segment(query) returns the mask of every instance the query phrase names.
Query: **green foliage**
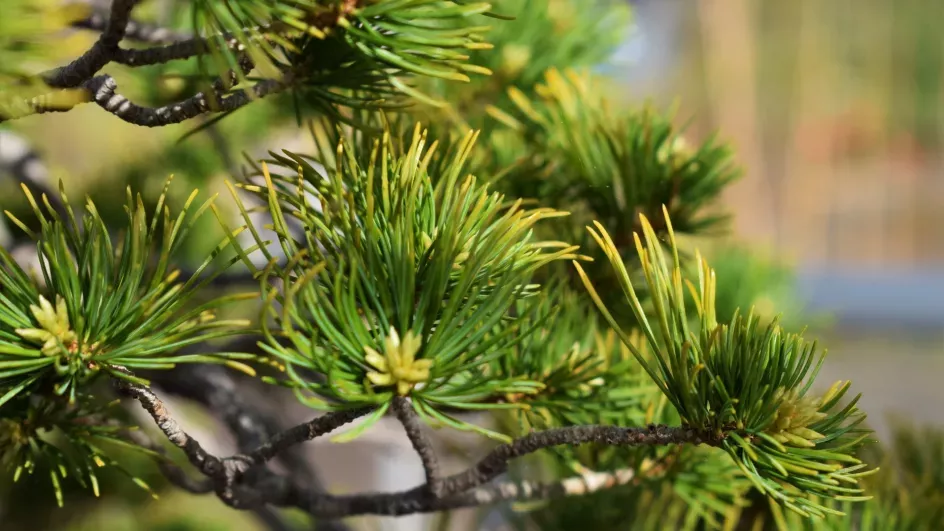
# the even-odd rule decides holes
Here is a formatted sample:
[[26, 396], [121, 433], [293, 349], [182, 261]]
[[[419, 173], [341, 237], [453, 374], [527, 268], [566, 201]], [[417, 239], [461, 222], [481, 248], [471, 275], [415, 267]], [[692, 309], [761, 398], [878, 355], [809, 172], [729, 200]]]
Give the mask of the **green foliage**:
[[[26, 111], [19, 104], [21, 100], [38, 96], [49, 90], [38, 76], [45, 68], [49, 69], [63, 40], [57, 35], [73, 21], [84, 17], [88, 12], [88, 7], [81, 4], [70, 4], [66, 6], [50, 0], [6, 0], [3, 6], [3, 15], [0, 19], [0, 118], [15, 117]], [[83, 100], [84, 95], [75, 91], [59, 91], [43, 96], [43, 103], [50, 107], [70, 107], [74, 102]]]
[[[621, 416], [645, 388], [644, 382], [627, 373], [633, 369], [628, 360], [627, 352], [612, 348], [612, 337], [607, 337], [592, 317], [591, 308], [579, 294], [571, 291], [566, 286], [550, 285], [541, 296], [541, 300], [530, 309], [523, 305], [519, 310], [523, 324], [517, 332], [520, 338], [502, 357], [496, 360], [493, 371], [497, 374], [519, 377], [541, 383], [540, 387], [527, 394], [509, 396], [507, 400], [525, 405], [522, 415], [534, 424], [563, 425], [586, 424], [590, 417], [609, 414]], [[620, 380], [631, 380], [633, 392], [622, 401], [615, 394]]]
[[[177, 218], [172, 218], [162, 195], [153, 214], [149, 217], [139, 195], [136, 199], [128, 189], [124, 235], [115, 242], [92, 201], [87, 201], [82, 218], [77, 218], [64, 193], [59, 193], [66, 210], [64, 219], [43, 196], [44, 210], [27, 190], [26, 195], [38, 219], [39, 230], [34, 232], [22, 220], [9, 216], [34, 241], [41, 257], [39, 271], [26, 272], [5, 249], [0, 251], [0, 421], [4, 424], [2, 450], [15, 478], [45, 461], [58, 493], [61, 479], [69, 473], [97, 489], [92, 469], [109, 461], [94, 441], [103, 438], [114, 440], [115, 429], [88, 390], [101, 376], [146, 383], [128, 371], [136, 369], [170, 369], [178, 363], [224, 363], [252, 372], [237, 360], [245, 355], [218, 352], [177, 354], [178, 349], [238, 333], [248, 324], [244, 321], [216, 320], [213, 311], [231, 302], [248, 297], [237, 293], [194, 305], [198, 290], [220, 272], [179, 282], [171, 261], [195, 222], [209, 206], [209, 200], [188, 216], [197, 193], [193, 193]], [[70, 458], [46, 437], [55, 431], [72, 450]], [[210, 264], [211, 256], [198, 271], [198, 275]], [[106, 420], [91, 422], [92, 417]]]
[[[602, 425], [639, 426], [655, 424], [678, 425], [679, 417], [633, 355], [630, 347], [618, 340], [615, 333], [597, 320], [589, 302], [557, 287], [547, 306], [556, 310], [554, 317], [543, 321], [542, 326], [507, 356], [507, 364], [527, 369], [532, 378], [545, 384], [543, 389], [517, 399], [524, 407], [508, 423], [506, 431], [522, 434], [535, 430], [574, 425]], [[528, 511], [527, 521], [537, 522], [542, 529], [576, 529], [578, 524], [595, 529], [624, 529], [628, 522], [633, 522], [631, 529], [663, 529], [664, 521], [645, 519], [652, 505], [663, 505], [688, 526], [703, 525], [718, 527], [744, 503], [743, 496], [750, 485], [730, 459], [716, 450], [694, 447], [650, 447], [628, 448], [584, 446], [576, 448], [562, 447], [549, 452], [545, 464], [553, 477], [564, 477], [589, 471], [632, 470], [635, 476], [631, 486], [543, 504]], [[632, 333], [633, 348], [651, 362], [655, 361], [640, 333]]]
[[92, 395], [80, 392], [76, 401], [70, 404], [65, 398], [47, 394], [19, 395], [6, 403], [0, 416], [0, 466], [13, 471], [12, 478], [14, 483], [19, 481], [24, 473], [29, 475], [39, 470], [49, 475], [57, 503], [61, 507], [64, 501], [63, 485], [67, 478], [73, 478], [84, 488], [90, 489], [97, 498], [100, 494], [98, 470], [107, 466], [124, 473], [142, 489], [151, 492], [150, 487], [140, 478], [128, 474], [125, 468], [111, 457], [116, 447], [128, 448], [147, 454], [154, 452], [129, 443], [123, 434], [128, 428], [114, 418], [114, 412], [110, 411], [116, 404], [103, 404]]
[[[780, 315], [780, 324], [785, 328], [796, 328], [812, 324], [811, 320], [820, 316], [812, 316], [805, 312], [796, 294], [795, 276], [793, 270], [787, 266], [746, 246], [726, 244], [713, 249], [710, 254], [710, 262], [717, 275], [715, 301], [716, 315], [719, 322], [730, 323], [741, 308], [753, 308], [755, 314], [760, 320], [768, 321]], [[801, 314], [806, 321], [801, 323]]]
[[570, 0], [505, 0], [497, 4], [501, 12], [515, 18], [494, 25], [488, 33], [488, 40], [495, 50], [475, 50], [470, 53], [470, 62], [486, 68], [494, 74], [487, 77], [473, 77], [470, 83], [448, 83], [428, 78], [425, 84], [439, 99], [450, 102], [449, 107], [426, 119], [438, 126], [447, 123], [462, 130], [481, 129], [485, 138], [492, 134], [494, 124], [481, 109], [485, 105], [493, 105], [506, 110], [510, 104], [506, 89], [512, 85], [530, 96], [549, 68], [578, 68], [593, 67], [605, 62], [624, 38], [631, 20], [629, 7], [623, 0], [592, 0], [577, 2]]
[[[3, 250], [0, 258], [0, 455], [15, 477], [41, 470], [49, 472], [61, 504], [61, 481], [71, 475], [98, 494], [97, 468], [112, 463], [107, 445], [127, 445], [124, 426], [102, 403], [96, 386], [114, 378], [140, 381], [129, 370], [165, 369], [182, 362], [224, 363], [249, 371], [242, 353], [179, 354], [177, 350], [237, 333], [245, 323], [212, 318], [245, 295], [206, 300], [200, 289], [231, 262], [244, 262], [262, 285], [263, 360], [282, 372], [265, 380], [291, 388], [302, 403], [325, 411], [375, 405], [369, 420], [339, 440], [355, 438], [386, 413], [394, 396], [407, 396], [424, 421], [506, 440], [533, 430], [578, 425], [685, 425], [710, 434], [719, 447], [562, 447], [531, 456], [550, 481], [588, 472], [630, 472], [631, 484], [578, 497], [517, 507], [519, 523], [547, 529], [730, 529], [738, 522], [752, 486], [770, 501], [779, 524], [791, 529], [923, 529], [940, 518], [940, 475], [915, 472], [939, 469], [940, 445], [914, 443], [889, 462], [900, 474], [872, 476], [857, 454], [869, 434], [844, 382], [817, 396], [811, 392], [822, 357], [802, 336], [785, 332], [770, 310], [740, 312], [770, 298], [782, 310], [785, 272], [730, 248], [715, 256], [721, 280], [699, 255], [689, 256], [675, 241], [675, 233], [699, 236], [721, 229], [725, 218], [713, 207], [722, 190], [738, 176], [731, 149], [712, 139], [690, 147], [673, 117], [651, 108], [619, 108], [604, 98], [605, 79], [572, 71], [602, 63], [624, 35], [629, 10], [622, 0], [509, 0], [495, 6], [515, 21], [498, 21], [490, 3], [440, 0], [198, 0], [186, 3], [190, 24], [213, 45], [198, 61], [148, 70], [135, 79], [155, 107], [184, 99], [249, 56], [255, 70], [237, 76], [235, 88], [246, 88], [264, 78], [282, 80], [294, 93], [297, 116], [318, 115], [315, 156], [273, 151], [239, 186], [263, 207], [249, 208], [231, 188], [246, 226], [232, 231], [191, 278], [178, 282], [173, 266], [201, 214], [213, 206], [209, 202], [171, 219], [163, 194], [150, 217], [142, 199], [129, 196], [123, 234], [115, 241], [103, 213], [89, 201], [81, 221], [30, 198], [40, 229], [14, 219], [35, 241], [42, 255], [41, 275], [29, 275]], [[0, 17], [0, 87], [16, 84], [50, 46], [30, 38], [48, 31], [45, 18]], [[160, 153], [162, 171], [175, 164], [202, 180], [229, 163], [225, 151], [215, 162], [192, 140]], [[243, 143], [282, 125], [290, 114], [284, 100], [273, 99], [231, 132]], [[496, 432], [457, 418], [455, 410], [489, 410], [503, 421]], [[8, 8], [19, 15], [51, 13], [50, 6], [14, 0]], [[128, 171], [141, 178], [158, 166], [151, 159]], [[263, 210], [272, 216], [272, 226], [261, 227], [254, 216]], [[431, 123], [432, 135], [414, 126], [418, 116]], [[863, 487], [871, 486], [877, 501], [865, 505]], [[262, 254], [268, 265], [255, 267], [251, 253]], [[250, 236], [251, 245], [238, 245], [239, 234]], [[573, 271], [563, 259], [582, 261]], [[232, 243], [237, 257], [222, 255]]]
[[929, 531], [939, 528], [944, 511], [944, 433], [938, 428], [917, 429], [906, 424], [894, 423], [892, 440], [879, 452], [870, 452], [875, 461], [882, 464], [881, 470], [865, 480], [874, 499], [869, 503], [852, 505], [848, 502], [831, 502], [832, 507], [844, 512], [844, 516], [814, 521], [799, 518], [795, 513], [785, 513], [774, 508], [768, 527], [782, 531], [792, 530], [813, 531], [876, 531], [888, 529], [907, 531]]
[[[513, 86], [508, 92], [516, 108], [507, 112], [492, 106], [488, 111], [516, 134], [497, 137], [493, 148], [502, 158], [508, 158], [513, 150], [530, 156], [528, 172], [536, 182], [529, 184], [526, 175], [518, 185], [531, 188], [520, 190], [522, 196], [536, 197], [557, 207], [560, 203], [581, 205], [585, 214], [578, 221], [586, 223], [596, 220], [617, 236], [627, 237], [638, 230], [639, 213], [656, 220], [664, 204], [679, 233], [701, 232], [714, 227], [725, 218], [706, 213], [706, 209], [718, 196], [721, 190], [738, 176], [730, 148], [711, 139], [696, 148], [690, 148], [670, 119], [647, 108], [628, 112], [614, 109], [594, 91], [600, 88], [599, 80], [551, 68], [545, 75], [545, 83], [534, 88], [538, 98], [532, 100]], [[516, 135], [521, 141], [505, 143]]]
[[[404, 96], [432, 105], [444, 105], [413, 87], [405, 77], [417, 76], [469, 83], [469, 74], [491, 74], [489, 70], [469, 61], [468, 51], [492, 48], [484, 39], [484, 33], [490, 27], [466, 22], [489, 14], [491, 4], [423, 0], [408, 2], [397, 0], [364, 1], [356, 0], [298, 0], [284, 1], [262, 0], [200, 0], [193, 3], [193, 22], [199, 34], [214, 35], [209, 64], [203, 66], [204, 72], [238, 71], [239, 53], [250, 55], [262, 76], [287, 78], [304, 105], [327, 113], [337, 120], [345, 120], [340, 108], [389, 108], [402, 106]], [[233, 38], [239, 46], [230, 45]]]
[[[560, 242], [535, 240], [531, 233], [536, 222], [566, 214], [545, 208], [526, 210], [463, 174], [463, 165], [476, 137], [470, 133], [433, 184], [427, 165], [436, 145], [427, 148], [426, 134], [417, 127], [406, 152], [398, 155], [388, 135], [369, 152], [354, 152], [346, 140], [338, 146], [336, 156], [304, 157], [290, 153], [273, 155], [272, 166], [298, 175], [270, 174], [266, 165], [261, 168], [266, 186], [244, 185], [268, 204], [282, 253], [290, 260], [280, 267], [243, 208], [249, 230], [271, 265], [262, 272], [264, 286], [270, 277], [277, 277], [285, 289], [268, 291], [268, 312], [275, 320], [277, 333], [265, 325], [266, 350], [285, 366], [289, 381], [306, 404], [323, 409], [378, 404], [378, 419], [395, 394], [409, 394], [418, 413], [428, 420], [463, 428], [472, 427], [441, 412], [446, 408], [472, 409], [510, 407], [493, 401], [507, 393], [528, 392], [541, 382], [493, 375], [484, 369], [519, 339], [520, 319], [508, 313], [512, 305], [537, 291], [529, 281], [535, 270], [551, 261], [575, 257], [573, 247]], [[302, 368], [326, 375], [326, 380], [311, 379]], [[303, 235], [294, 236], [289, 227], [301, 224]], [[289, 339], [289, 346], [281, 345], [276, 334]], [[326, 166], [323, 172], [316, 168], [314, 160]]]
[[[87, 201], [83, 218], [77, 219], [64, 193], [60, 194], [68, 212], [64, 220], [44, 197], [45, 212], [27, 190], [27, 195], [41, 226], [37, 233], [17, 218], [9, 216], [36, 244], [41, 256], [41, 278], [25, 272], [9, 253], [0, 250], [0, 284], [5, 288], [0, 303], [0, 383], [7, 392], [0, 400], [0, 406], [16, 395], [47, 386], [74, 402], [80, 387], [101, 374], [140, 382], [127, 372], [133, 369], [166, 369], [183, 362], [208, 362], [237, 364], [224, 354], [200, 354], [174, 355], [179, 348], [234, 334], [249, 323], [214, 319], [214, 309], [253, 294], [229, 295], [192, 308], [188, 306], [199, 288], [213, 278], [194, 277], [177, 283], [178, 274], [170, 262], [196, 219], [208, 208], [212, 200], [201, 205], [195, 215], [187, 215], [197, 193], [191, 195], [181, 214], [172, 219], [162, 196], [150, 220], [140, 197], [135, 200], [129, 188], [126, 207], [127, 222], [122, 239], [114, 243], [93, 202]], [[211, 259], [197, 270], [201, 274]]]
[[838, 500], [859, 501], [867, 499], [858, 483], [867, 466], [852, 454], [866, 441], [869, 431], [856, 428], [866, 417], [854, 407], [858, 397], [843, 407], [839, 404], [849, 387], [849, 382], [838, 382], [821, 397], [806, 396], [824, 357], [816, 355], [815, 344], [808, 344], [801, 336], [784, 332], [775, 321], [762, 331], [752, 313], [744, 317], [736, 315], [730, 324], [718, 324], [715, 309], [715, 272], [698, 256], [698, 286], [685, 279], [698, 311], [698, 328], [691, 327], [687, 311], [681, 265], [667, 209], [664, 218], [668, 229], [671, 257], [667, 258], [651, 225], [642, 217], [645, 245], [637, 235], [636, 243], [655, 311], [655, 328], [644, 311], [613, 242], [600, 224], [590, 231], [607, 254], [656, 360], [647, 359], [615, 321], [579, 265], [578, 269], [598, 307], [678, 413], [684, 425], [712, 432], [723, 439], [721, 446], [759, 491], [802, 515], [821, 517], [836, 510], [807, 497], [811, 494]]

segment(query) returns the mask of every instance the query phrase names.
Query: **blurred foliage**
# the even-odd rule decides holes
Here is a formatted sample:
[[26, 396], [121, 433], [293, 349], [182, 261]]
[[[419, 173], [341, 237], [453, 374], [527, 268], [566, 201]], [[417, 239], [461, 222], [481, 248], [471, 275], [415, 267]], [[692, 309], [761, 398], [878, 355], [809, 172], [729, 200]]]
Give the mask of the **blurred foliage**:
[[796, 293], [796, 280], [793, 270], [787, 265], [746, 246], [728, 243], [706, 248], [708, 260], [717, 274], [716, 313], [719, 322], [730, 323], [738, 309], [753, 307], [756, 316], [766, 323], [778, 316], [780, 324], [786, 329], [798, 330], [807, 325], [822, 325], [829, 322], [827, 316], [811, 315], [803, 306]]
[[[0, 117], [17, 116], [22, 110], [18, 104], [20, 100], [36, 97], [48, 91], [40, 75], [54, 66], [54, 62], [62, 59], [63, 32], [73, 22], [84, 18], [91, 12], [87, 5], [76, 3], [62, 4], [53, 0], [8, 0], [3, 3], [4, 15], [0, 19]], [[61, 106], [69, 107], [72, 102], [85, 100], [84, 94], [73, 91], [60, 91], [44, 96], [44, 103], [50, 107]]]

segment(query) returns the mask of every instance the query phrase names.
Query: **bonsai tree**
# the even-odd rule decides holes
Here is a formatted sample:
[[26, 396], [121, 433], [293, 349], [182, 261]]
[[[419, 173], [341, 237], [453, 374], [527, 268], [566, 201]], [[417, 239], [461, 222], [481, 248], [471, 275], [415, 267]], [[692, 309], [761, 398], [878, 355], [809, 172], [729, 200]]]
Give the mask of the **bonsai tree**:
[[[99, 468], [114, 467], [149, 489], [127, 463], [144, 457], [169, 483], [194, 494], [211, 493], [232, 508], [270, 516], [273, 508], [298, 508], [324, 527], [344, 528], [344, 517], [448, 511], [460, 507], [515, 506], [507, 520], [543, 528], [733, 528], [739, 524], [818, 529], [886, 528], [907, 521], [910, 529], [931, 528], [934, 489], [923, 489], [918, 504], [902, 503], [907, 474], [867, 486], [882, 457], [861, 453], [871, 438], [848, 382], [817, 382], [825, 351], [771, 314], [752, 309], [756, 292], [780, 281], [779, 270], [743, 290], [748, 254], [716, 273], [705, 239], [725, 228], [716, 198], [740, 174], [731, 150], [723, 142], [687, 140], [669, 112], [606, 101], [611, 79], [585, 69], [607, 60], [629, 21], [625, 3], [606, 0], [510, 0], [492, 3], [431, 0], [198, 0], [172, 2], [174, 16], [161, 18], [150, 1], [114, 0], [103, 11], [52, 2], [9, 0], [0, 19], [0, 120], [14, 127], [31, 116], [97, 105], [101, 120], [118, 120], [145, 127], [187, 127], [142, 166], [199, 180], [220, 169], [232, 172], [229, 198], [208, 200], [167, 180], [159, 197], [149, 197], [140, 167], [121, 211], [109, 200], [74, 201], [18, 170], [28, 208], [7, 218], [38, 255], [32, 266], [6, 248], [0, 254], [0, 453], [10, 481], [43, 474], [59, 506], [70, 483], [105, 497], [116, 494], [99, 487]], [[396, 492], [327, 493], [299, 460], [298, 446], [357, 422], [332, 440], [352, 441], [386, 415], [397, 419], [411, 442], [427, 481]], [[214, 455], [179, 425], [158, 394], [165, 391], [195, 399], [221, 418], [240, 444], [235, 455]], [[285, 389], [312, 411], [312, 421], [278, 427], [239, 391], [259, 383]], [[431, 427], [473, 432], [481, 437], [482, 456], [458, 474], [443, 474], [432, 441]], [[57, 68], [66, 27], [98, 35], [91, 46]], [[271, 145], [266, 133], [279, 129], [309, 138], [316, 149], [306, 153]], [[128, 408], [143, 408], [166, 440], [156, 440], [136, 427]], [[270, 151], [239, 166], [229, 154], [230, 143], [243, 151], [261, 143]], [[206, 137], [223, 146], [211, 167], [198, 162]], [[221, 230], [210, 245], [191, 243], [214, 225]], [[294, 463], [285, 474], [268, 464]], [[940, 460], [939, 447], [922, 455]]]

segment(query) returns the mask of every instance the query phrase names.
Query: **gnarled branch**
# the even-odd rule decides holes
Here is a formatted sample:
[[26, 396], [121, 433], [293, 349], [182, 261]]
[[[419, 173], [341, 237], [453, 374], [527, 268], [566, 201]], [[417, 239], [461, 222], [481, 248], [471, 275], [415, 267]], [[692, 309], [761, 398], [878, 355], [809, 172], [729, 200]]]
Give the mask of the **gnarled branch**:
[[283, 452], [291, 446], [314, 439], [330, 432], [371, 412], [374, 408], [367, 407], [345, 410], [321, 416], [282, 432], [276, 435], [253, 451], [248, 454], [248, 459], [255, 464], [263, 464]]
[[90, 78], [111, 61], [115, 51], [119, 49], [119, 43], [123, 38], [130, 19], [131, 12], [135, 5], [135, 0], [113, 0], [105, 29], [93, 46], [81, 56], [67, 65], [59, 68], [42, 76], [46, 84], [54, 88], [72, 88], [77, 87]]
[[[166, 44], [191, 38], [193, 36], [151, 24], [141, 23], [130, 19], [124, 29], [124, 39], [136, 42], [150, 44]], [[87, 18], [72, 24], [73, 28], [83, 29], [102, 32], [107, 29], [108, 15], [100, 13], [94, 13]]]
[[437, 456], [430, 440], [422, 431], [423, 425], [408, 398], [398, 396], [393, 399], [392, 409], [403, 427], [413, 447], [421, 459], [426, 477], [426, 483], [432, 495], [439, 498], [442, 494], [442, 487]]
[[[435, 473], [426, 475], [440, 485], [437, 493], [432, 493], [428, 483], [406, 491], [336, 496], [297, 485], [288, 478], [268, 471], [247, 477], [246, 472], [255, 465], [264, 462], [298, 443], [327, 433], [369, 412], [371, 407], [330, 413], [280, 433], [250, 452], [225, 458], [213, 456], [182, 430], [153, 392], [145, 386], [120, 381], [118, 387], [141, 403], [171, 442], [183, 450], [196, 468], [213, 482], [215, 491], [222, 501], [237, 509], [256, 509], [269, 505], [299, 508], [318, 518], [334, 519], [367, 514], [392, 516], [482, 505], [510, 499], [521, 500], [590, 493], [603, 488], [626, 484], [634, 478], [631, 470], [594, 473], [550, 483], [521, 482], [515, 483], [505, 482], [490, 486], [484, 485], [506, 471], [510, 460], [550, 447], [566, 445], [573, 446], [590, 443], [623, 446], [687, 444], [720, 444], [722, 438], [685, 427], [652, 426], [639, 428], [608, 426], [578, 426], [559, 428], [530, 434], [495, 448], [474, 466], [463, 472], [438, 480]], [[403, 408], [413, 408], [403, 399], [394, 406], [414, 441], [413, 419]]]
[[94, 78], [84, 85], [90, 92], [93, 101], [105, 110], [126, 122], [142, 126], [153, 127], [179, 123], [204, 114], [211, 114], [234, 111], [253, 101], [284, 90], [289, 86], [286, 82], [275, 80], [263, 80], [244, 90], [238, 90], [225, 95], [215, 93], [212, 98], [208, 93], [201, 92], [180, 102], [155, 108], [140, 106], [117, 92], [117, 83], [111, 76], [103, 75]]

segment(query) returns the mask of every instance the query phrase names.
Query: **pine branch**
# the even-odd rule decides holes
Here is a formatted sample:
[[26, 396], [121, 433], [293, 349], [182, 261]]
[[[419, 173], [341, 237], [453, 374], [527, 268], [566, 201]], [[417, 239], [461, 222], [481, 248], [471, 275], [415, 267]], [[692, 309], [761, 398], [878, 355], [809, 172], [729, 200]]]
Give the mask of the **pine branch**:
[[[198, 402], [203, 405], [225, 424], [234, 435], [240, 452], [249, 452], [265, 443], [271, 434], [279, 432], [279, 424], [274, 417], [268, 416], [253, 403], [246, 399], [243, 386], [253, 381], [237, 382], [231, 372], [215, 365], [183, 365], [172, 371], [157, 371], [148, 378], [169, 393]], [[291, 478], [295, 483], [306, 485], [314, 492], [323, 492], [324, 488], [307, 458], [297, 447], [283, 449], [279, 456], [283, 466], [291, 472]], [[256, 338], [250, 336], [234, 340], [220, 350], [247, 353], [255, 346]], [[347, 531], [348, 527], [339, 521], [319, 520], [318, 529], [329, 531]], [[266, 521], [272, 520], [275, 515], [266, 514], [272, 510], [264, 508], [256, 510], [257, 516]], [[245, 473], [246, 480], [253, 480], [251, 476], [268, 473], [265, 469], [252, 468]], [[203, 493], [213, 492], [213, 482], [208, 478], [200, 484]], [[175, 472], [162, 469], [162, 473], [174, 484], [180, 487], [175, 480]]]
[[438, 510], [489, 505], [504, 501], [522, 502], [536, 500], [544, 500], [562, 497], [581, 496], [607, 489], [630, 484], [636, 479], [635, 470], [628, 468], [607, 472], [588, 472], [579, 476], [566, 478], [555, 482], [537, 482], [531, 481], [505, 482], [479, 487], [457, 496], [450, 497], [447, 502], [448, 507], [444, 507]]
[[[231, 507], [239, 509], [258, 509], [267, 504], [300, 508], [319, 518], [334, 519], [358, 515], [399, 515], [482, 505], [510, 499], [541, 499], [554, 496], [586, 494], [604, 488], [625, 484], [632, 480], [634, 473], [628, 470], [586, 475], [553, 483], [502, 483], [490, 486], [482, 486], [506, 470], [510, 460], [553, 446], [593, 443], [620, 446], [685, 444], [719, 444], [721, 440], [685, 427], [651, 426], [643, 428], [626, 428], [610, 426], [575, 426], [531, 434], [496, 448], [475, 466], [466, 471], [441, 480], [443, 495], [434, 495], [427, 484], [401, 492], [336, 496], [322, 493], [294, 484], [289, 478], [265, 471], [250, 478], [245, 475], [253, 464], [261, 464], [298, 443], [323, 435], [369, 412], [368, 408], [330, 413], [280, 433], [251, 452], [223, 458], [210, 454], [181, 428], [161, 401], [148, 387], [126, 381], [115, 382], [119, 390], [137, 400], [151, 416], [168, 439], [185, 453], [192, 464], [212, 482], [217, 496]], [[401, 413], [405, 406], [401, 403], [397, 407], [408, 426], [415, 426], [408, 413]]]
[[374, 408], [367, 407], [341, 411], [321, 416], [282, 432], [276, 435], [253, 451], [246, 457], [255, 464], [262, 464], [272, 459], [294, 445], [311, 440], [326, 434], [371, 412]]
[[108, 21], [102, 34], [92, 47], [81, 56], [69, 64], [59, 68], [42, 76], [45, 80], [46, 84], [54, 88], [73, 88], [78, 87], [111, 61], [123, 38], [130, 19], [131, 12], [137, 2], [133, 0], [113, 0], [110, 10]]
[[[151, 127], [178, 123], [196, 116], [236, 110], [255, 99], [286, 89], [286, 79], [267, 79], [257, 82], [248, 92], [228, 95], [217, 110], [208, 102], [210, 96], [200, 93], [174, 105], [153, 109], [137, 105], [118, 94], [114, 79], [98, 72], [112, 61], [132, 67], [159, 64], [200, 56], [210, 56], [214, 71], [226, 79], [228, 68], [250, 54], [262, 70], [276, 69], [307, 92], [309, 104], [340, 117], [339, 108], [399, 108], [399, 96], [442, 106], [403, 81], [403, 74], [468, 82], [468, 73], [490, 74], [489, 70], [469, 63], [461, 49], [483, 49], [491, 46], [481, 41], [483, 27], [465, 27], [457, 31], [440, 26], [440, 17], [429, 7], [437, 3], [433, 0], [405, 4], [393, 1], [366, 4], [358, 0], [344, 0], [329, 6], [320, 4], [308, 5], [300, 12], [275, 2], [268, 17], [245, 17], [246, 12], [220, 20], [213, 2], [194, 2], [194, 20], [204, 20], [206, 27], [201, 26], [194, 32], [211, 36], [188, 38], [162, 46], [140, 49], [122, 49], [120, 43], [129, 30], [141, 29], [128, 23], [135, 3], [130, 0], [114, 0], [103, 32], [93, 47], [70, 64], [39, 76], [49, 88], [74, 90], [44, 93], [40, 85], [3, 101], [0, 121], [48, 112], [66, 112], [80, 103], [92, 101], [129, 123]], [[483, 3], [461, 5], [446, 11], [446, 20], [464, 21], [469, 16], [485, 14], [490, 5]], [[133, 36], [145, 39], [168, 36], [157, 30]], [[249, 85], [248, 71], [234, 73], [240, 85]], [[78, 24], [96, 27], [101, 26], [101, 16]], [[335, 29], [342, 38], [325, 39]], [[209, 74], [205, 64], [201, 62], [202, 74]], [[423, 24], [428, 18], [434, 25]]]
[[[125, 27], [124, 34], [124, 39], [136, 42], [150, 44], [167, 44], [192, 38], [190, 35], [166, 28], [150, 24], [129, 20]], [[106, 30], [109, 18], [101, 13], [94, 13], [87, 18], [72, 24], [73, 28], [102, 32]]]
[[[131, 67], [136, 67], [168, 63], [172, 61], [191, 58], [208, 52], [209, 48], [205, 40], [200, 38], [187, 38], [182, 40], [164, 45], [141, 49], [119, 49], [114, 53], [113, 61]], [[226, 43], [236, 49], [238, 43], [230, 38]]]
[[523, 501], [544, 500], [565, 496], [580, 496], [630, 483], [636, 477], [632, 469], [620, 469], [612, 472], [594, 472], [553, 482], [501, 482], [493, 485], [481, 486], [459, 493], [438, 498], [431, 496], [423, 487], [394, 493], [372, 493], [344, 496], [336, 496], [310, 493], [302, 489], [290, 489], [276, 477], [251, 489], [254, 494], [262, 494], [256, 501], [278, 506], [299, 508], [317, 517], [336, 518], [365, 515], [392, 516], [445, 511], [461, 508], [479, 507], [505, 501]]
[[[92, 101], [108, 112], [128, 123], [149, 127], [156, 127], [179, 123], [202, 115], [232, 112], [254, 101], [285, 90], [290, 86], [286, 81], [272, 80], [263, 80], [244, 90], [226, 91], [222, 79], [218, 79], [213, 82], [211, 92], [199, 92], [193, 96], [175, 103], [154, 108], [138, 105], [119, 93], [117, 83], [112, 76], [105, 74], [91, 79], [78, 87], [87, 92], [89, 98], [85, 101], [76, 101], [75, 104]], [[55, 94], [45, 94], [20, 103], [19, 108], [7, 118], [20, 118], [28, 115], [55, 112], [66, 112], [72, 109], [74, 105], [64, 106], [48, 103], [55, 100]], [[8, 119], [0, 114], [0, 123]], [[236, 73], [230, 72], [229, 77], [234, 78]]]
[[[101, 14], [77, 23], [77, 27], [102, 28], [102, 34], [93, 46], [77, 59], [67, 65], [41, 75], [47, 86], [56, 89], [78, 89], [86, 94], [88, 98], [62, 98], [64, 91], [46, 93], [15, 103], [8, 103], [0, 117], [0, 122], [32, 115], [53, 112], [67, 112], [80, 103], [93, 101], [107, 111], [129, 123], [150, 127], [174, 124], [205, 114], [233, 111], [261, 97], [284, 90], [285, 84], [276, 80], [263, 80], [246, 91], [238, 92], [225, 97], [222, 88], [231, 86], [237, 79], [242, 79], [254, 66], [244, 52], [244, 46], [234, 37], [223, 35], [214, 39], [223, 41], [230, 52], [236, 51], [241, 73], [230, 71], [223, 75], [231, 80], [226, 84], [220, 78], [213, 82], [215, 101], [202, 92], [180, 102], [157, 108], [149, 108], [135, 104], [117, 92], [117, 82], [109, 75], [93, 76], [109, 63], [114, 62], [134, 67], [160, 64], [208, 53], [211, 48], [207, 39], [192, 37], [163, 46], [143, 49], [123, 49], [118, 45], [125, 37], [148, 42], [166, 40], [174, 36], [165, 30], [146, 28], [130, 21], [130, 15], [137, 2], [133, 0], [113, 0], [107, 22]], [[318, 19], [324, 24], [337, 24], [337, 18], [330, 21]], [[356, 3], [347, 2], [344, 9], [353, 9]], [[343, 9], [337, 16], [343, 15]]]
[[[194, 494], [206, 494], [214, 491], [214, 483], [212, 479], [205, 477], [200, 479], [191, 477], [175, 464], [166, 458], [166, 452], [164, 448], [153, 441], [141, 431], [125, 429], [121, 431], [125, 437], [141, 447], [146, 448], [165, 458], [158, 461], [157, 465], [161, 473], [175, 486], [187, 492]], [[274, 511], [266, 507], [259, 507], [254, 510], [256, 515], [270, 530], [277, 531], [290, 529]], [[336, 528], [340, 531], [346, 528]]]
[[536, 432], [499, 446], [494, 449], [476, 465], [466, 471], [449, 477], [443, 480], [443, 490], [445, 494], [455, 494], [463, 492], [488, 482], [506, 471], [511, 460], [533, 453], [539, 450], [559, 446], [574, 446], [591, 443], [613, 446], [662, 446], [676, 444], [698, 444], [718, 445], [722, 438], [685, 427], [672, 427], [661, 425], [652, 425], [641, 428], [632, 428], [598, 425], [587, 426], [571, 426]]
[[211, 478], [217, 477], [223, 469], [221, 460], [204, 450], [201, 444], [184, 431], [177, 421], [173, 418], [160, 398], [148, 387], [123, 380], [116, 380], [117, 390], [137, 400], [150, 415], [158, 427], [162, 431], [169, 441], [183, 451], [191, 463], [202, 473]]
[[155, 108], [140, 106], [117, 92], [117, 82], [108, 74], [91, 79], [86, 85], [94, 101], [105, 110], [126, 122], [141, 126], [154, 127], [179, 123], [201, 115], [232, 112], [256, 100], [285, 90], [288, 86], [287, 82], [276, 80], [263, 80], [249, 88], [226, 95], [216, 91], [211, 95], [217, 97], [216, 101], [209, 95], [203, 92], [176, 103]]
[[441, 497], [443, 492], [443, 485], [440, 478], [439, 463], [431, 441], [423, 432], [422, 423], [409, 400], [405, 397], [393, 397], [392, 409], [397, 418], [403, 426], [412, 445], [421, 459], [426, 477], [426, 483], [431, 494], [437, 498]]
[[[249, 451], [264, 443], [272, 432], [276, 431], [264, 413], [245, 400], [232, 373], [219, 366], [209, 365], [188, 365], [179, 367], [172, 371], [158, 371], [148, 375], [149, 380], [156, 384], [163, 390], [174, 395], [195, 401], [203, 405], [225, 424], [233, 434], [240, 451]], [[232, 344], [227, 344], [226, 349], [233, 349]]]

